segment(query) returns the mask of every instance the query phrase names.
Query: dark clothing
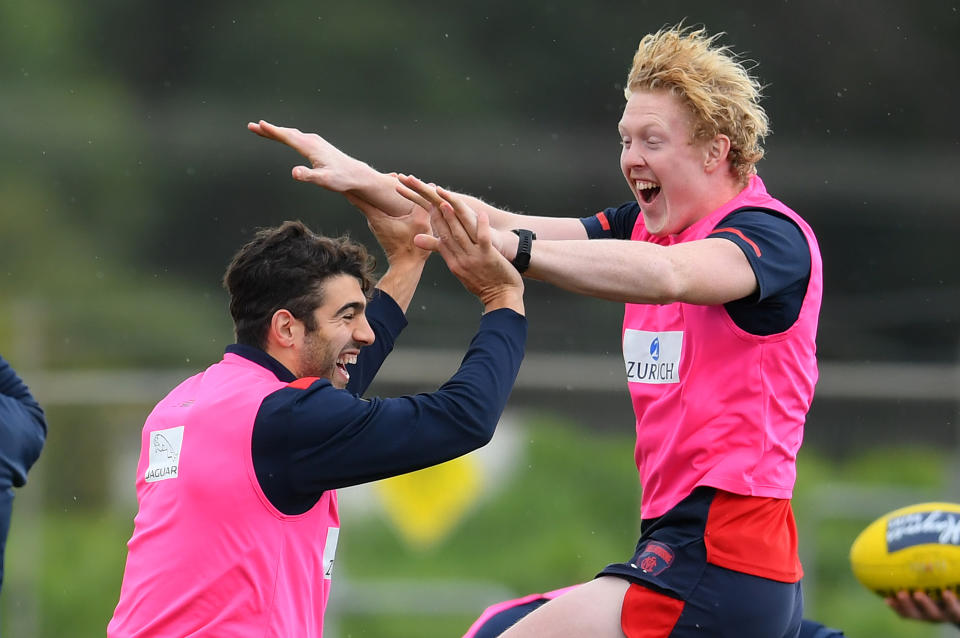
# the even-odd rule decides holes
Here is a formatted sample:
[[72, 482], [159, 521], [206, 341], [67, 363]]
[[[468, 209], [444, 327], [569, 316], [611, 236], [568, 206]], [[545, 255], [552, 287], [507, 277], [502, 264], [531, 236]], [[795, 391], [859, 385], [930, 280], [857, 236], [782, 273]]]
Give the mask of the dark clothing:
[[26, 483], [27, 473], [39, 456], [46, 438], [47, 426], [43, 411], [24, 383], [6, 361], [0, 356], [0, 588], [3, 580], [3, 556], [12, 513], [13, 487], [21, 487]]
[[[546, 597], [536, 599], [507, 608], [493, 616], [482, 625], [471, 638], [496, 638], [525, 616], [549, 601]], [[840, 631], [804, 618], [800, 624], [798, 638], [840, 638], [845, 635]], [[743, 593], [740, 584], [734, 582], [735, 591]], [[698, 612], [692, 612], [690, 616], [691, 618]], [[734, 572], [727, 572], [727, 574], [737, 574]], [[790, 587], [785, 583], [783, 587]], [[737, 576], [747, 576], [741, 574]]]
[[[785, 331], [797, 318], [806, 292], [810, 269], [810, 251], [802, 232], [791, 220], [772, 210], [747, 208], [737, 210], [724, 217], [709, 236], [725, 238], [737, 244], [748, 259], [758, 281], [758, 291], [751, 296], [725, 304], [728, 314], [741, 329], [756, 335], [770, 335]], [[593, 216], [580, 219], [591, 239], [630, 239], [641, 209], [635, 201], [615, 208], [608, 208]]]
[[[724, 536], [736, 535], [738, 521], [716, 516], [714, 510], [721, 508], [715, 488], [699, 487], [665, 515], [654, 519], [644, 519], [641, 524], [641, 536], [633, 556], [626, 562], [609, 565], [600, 574], [620, 577], [641, 587], [643, 591], [634, 588], [624, 600], [622, 621], [628, 637], [644, 626], [658, 628], [648, 634], [673, 638], [685, 638], [701, 635], [704, 627], [737, 627], [739, 632], [750, 627], [750, 633], [740, 635], [762, 638], [796, 638], [803, 612], [800, 582], [781, 582], [717, 565], [705, 540], [715, 536], [714, 542]], [[662, 615], [653, 626], [647, 616], [650, 609], [657, 609]], [[734, 526], [725, 530], [724, 525]]]
[[[379, 292], [368, 305], [366, 313], [376, 338], [373, 345], [362, 348], [356, 364], [348, 367], [351, 376], [346, 391], [334, 388], [328, 379], [316, 379], [306, 385], [299, 382], [265, 397], [255, 420], [252, 441], [253, 463], [260, 486], [272, 504], [284, 514], [297, 515], [310, 509], [324, 491], [368, 482], [420, 469], [466, 453], [482, 445], [493, 434], [480, 424], [495, 424], [510, 394], [523, 354], [526, 336], [526, 320], [509, 309], [486, 313], [457, 373], [434, 393], [392, 398], [357, 399], [368, 387], [406, 322], [402, 311], [388, 295]], [[253, 347], [232, 345], [226, 349], [272, 370], [281, 381], [294, 382], [293, 375], [269, 355]], [[451, 428], [451, 417], [460, 426]]]

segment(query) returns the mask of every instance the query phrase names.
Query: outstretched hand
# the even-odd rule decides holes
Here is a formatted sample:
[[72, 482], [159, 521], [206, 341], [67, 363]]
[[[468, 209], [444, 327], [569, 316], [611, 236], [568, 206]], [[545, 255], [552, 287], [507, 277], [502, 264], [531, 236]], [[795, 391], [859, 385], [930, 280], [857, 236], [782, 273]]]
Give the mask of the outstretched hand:
[[297, 166], [292, 169], [293, 178], [300, 181], [313, 183], [336, 192], [346, 192], [356, 187], [353, 176], [353, 172], [366, 166], [361, 162], [347, 155], [318, 135], [305, 133], [295, 128], [275, 126], [264, 120], [248, 123], [247, 129], [265, 138], [277, 141], [290, 147], [299, 153], [310, 162], [311, 166]]
[[[465, 201], [461, 196], [433, 184], [426, 184], [414, 176], [401, 174], [397, 176], [399, 184], [396, 188], [397, 192], [416, 206], [429, 211], [434, 225], [443, 205], [446, 204], [457, 210], [462, 227], [474, 238], [476, 238], [478, 222], [478, 214]], [[516, 251], [515, 244], [511, 255], [510, 250], [511, 242], [505, 240], [501, 232], [488, 225], [490, 241], [495, 249], [507, 258], [512, 259]]]
[[523, 314], [523, 281], [516, 269], [500, 253], [491, 242], [491, 230], [486, 213], [474, 211], [459, 198], [452, 196], [450, 201], [445, 200], [436, 205], [430, 205], [433, 234], [419, 234], [414, 239], [416, 245], [424, 249], [439, 252], [450, 270], [468, 290], [479, 298], [487, 311], [507, 307]]
[[960, 624], [960, 600], [952, 590], [943, 590], [941, 594], [942, 600], [939, 604], [922, 591], [909, 592], [905, 591], [898, 591], [895, 596], [884, 599], [887, 605], [899, 615], [905, 618], [938, 623], [949, 622]]

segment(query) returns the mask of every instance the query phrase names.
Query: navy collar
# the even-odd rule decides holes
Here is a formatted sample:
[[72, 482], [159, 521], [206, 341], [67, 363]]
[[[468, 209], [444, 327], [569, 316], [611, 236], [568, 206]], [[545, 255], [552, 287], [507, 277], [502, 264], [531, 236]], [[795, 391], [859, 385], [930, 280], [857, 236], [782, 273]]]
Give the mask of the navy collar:
[[291, 372], [282, 364], [264, 351], [256, 347], [248, 345], [235, 343], [227, 346], [224, 352], [235, 354], [251, 361], [261, 366], [274, 373], [279, 380], [288, 383], [292, 382], [296, 380], [296, 376]]

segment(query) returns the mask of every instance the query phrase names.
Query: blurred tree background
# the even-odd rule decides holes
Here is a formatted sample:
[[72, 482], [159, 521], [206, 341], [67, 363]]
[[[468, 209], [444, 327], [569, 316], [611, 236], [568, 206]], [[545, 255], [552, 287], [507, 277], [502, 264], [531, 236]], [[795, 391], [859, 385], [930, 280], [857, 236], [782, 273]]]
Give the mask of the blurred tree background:
[[[960, 125], [955, 114], [960, 53], [960, 7], [956, 1], [848, 1], [649, 2], [441, 3], [435, 1], [330, 3], [221, 1], [145, 3], [4, 0], [0, 5], [0, 347], [49, 409], [51, 433], [44, 455], [17, 499], [1, 608], [8, 635], [81, 636], [101, 634], [116, 598], [133, 511], [132, 479], [140, 427], [150, 405], [180, 377], [217, 359], [233, 335], [219, 278], [232, 253], [258, 227], [297, 217], [325, 233], [370, 238], [361, 217], [340, 198], [290, 179], [295, 153], [246, 132], [245, 122], [261, 118], [315, 132], [382, 170], [401, 170], [531, 213], [585, 216], [630, 198], [618, 168], [617, 122], [623, 103], [622, 85], [639, 37], [669, 23], [703, 24], [757, 66], [774, 130], [758, 170], [770, 189], [812, 222], [824, 252], [826, 288], [819, 339], [823, 376], [806, 434], [809, 472], [800, 476], [807, 512], [832, 511], [830, 485], [866, 482], [919, 486], [876, 503], [876, 516], [917, 495], [955, 499], [960, 487], [957, 468], [960, 331], [960, 194]], [[617, 366], [620, 307], [532, 284], [528, 286], [531, 364], [511, 406], [546, 419], [562, 414], [584, 440], [618, 438], [628, 504], [637, 500], [630, 459], [632, 418]], [[430, 262], [399, 350], [452, 352], [462, 348], [476, 325], [477, 307], [437, 260]], [[519, 575], [525, 560], [505, 550], [501, 581], [514, 593], [557, 587], [619, 557], [596, 558], [534, 578]], [[407, 550], [402, 574], [380, 565], [380, 577], [417, 576], [415, 565], [460, 564], [449, 555], [431, 557], [397, 546], [362, 525], [356, 535], [392, 554]], [[535, 376], [537, 361], [595, 362], [592, 356], [610, 359], [609, 369], [552, 385]], [[875, 516], [823, 525], [838, 540], [813, 560], [835, 566], [859, 527]], [[342, 570], [364, 573], [361, 542], [345, 529]], [[919, 478], [905, 477], [871, 456], [878, 445], [895, 452], [881, 458], [930, 470]], [[343, 635], [398, 636], [368, 620], [344, 621]], [[857, 615], [816, 595], [811, 604], [840, 626]], [[377, 387], [383, 394], [421, 389], [397, 374]], [[574, 540], [543, 531], [542, 543], [568, 553]], [[470, 521], [511, 521], [510, 517], [479, 509]], [[421, 360], [430, 375], [441, 379], [446, 368]], [[548, 560], [530, 555], [528, 566], [547, 572]], [[900, 622], [886, 633], [926, 631]], [[633, 515], [620, 528], [633, 544]], [[451, 635], [456, 629], [444, 628], [409, 635]], [[819, 586], [844, 572], [825, 568]], [[564, 517], [547, 528], [578, 528]], [[873, 600], [867, 615], [889, 613]]]

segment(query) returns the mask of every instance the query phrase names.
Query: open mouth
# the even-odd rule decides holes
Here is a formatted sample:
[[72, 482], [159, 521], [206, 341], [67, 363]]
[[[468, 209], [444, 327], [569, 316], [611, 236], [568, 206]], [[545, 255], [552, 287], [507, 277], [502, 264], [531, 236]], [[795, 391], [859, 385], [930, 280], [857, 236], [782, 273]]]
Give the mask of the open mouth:
[[344, 354], [339, 357], [336, 362], [336, 368], [346, 380], [350, 380], [350, 375], [346, 368], [346, 365], [351, 364], [355, 364], [357, 360], [357, 354]]
[[637, 193], [641, 203], [649, 205], [658, 197], [661, 191], [661, 186], [656, 183], [648, 181], [638, 180], [635, 183]]

